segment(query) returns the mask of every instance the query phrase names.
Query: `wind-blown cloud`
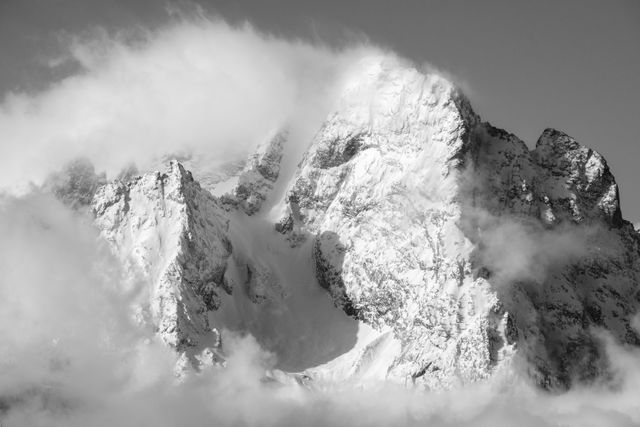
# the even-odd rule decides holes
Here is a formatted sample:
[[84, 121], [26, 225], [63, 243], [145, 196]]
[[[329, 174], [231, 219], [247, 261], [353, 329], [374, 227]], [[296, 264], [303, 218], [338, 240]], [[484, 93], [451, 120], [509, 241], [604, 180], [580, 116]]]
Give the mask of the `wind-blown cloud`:
[[98, 168], [113, 174], [132, 161], [143, 167], [159, 156], [169, 153], [199, 150], [215, 157], [238, 157], [275, 129], [289, 125], [302, 132], [307, 125], [315, 129], [329, 110], [333, 92], [346, 68], [374, 48], [357, 47], [335, 50], [298, 41], [289, 41], [262, 34], [247, 25], [236, 29], [219, 20], [200, 18], [194, 21], [180, 21], [166, 28], [131, 37], [113, 36], [97, 31], [93, 36], [69, 38], [68, 58], [79, 63], [81, 71], [53, 85], [46, 91], [36, 94], [9, 94], [0, 106], [0, 182], [3, 187], [19, 186], [29, 179], [39, 183], [52, 170], [56, 170], [72, 158], [80, 156], [89, 158]]

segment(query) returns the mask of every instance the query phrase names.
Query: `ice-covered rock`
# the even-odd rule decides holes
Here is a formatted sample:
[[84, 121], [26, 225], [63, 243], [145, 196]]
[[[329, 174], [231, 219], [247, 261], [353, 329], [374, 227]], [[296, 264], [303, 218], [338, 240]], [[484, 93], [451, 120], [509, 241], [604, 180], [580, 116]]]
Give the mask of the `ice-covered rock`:
[[[375, 58], [365, 64], [363, 73], [347, 86], [337, 110], [330, 115], [310, 145], [288, 193], [288, 214], [279, 222], [282, 232], [314, 235], [317, 278], [343, 310], [376, 327], [391, 327], [402, 345], [400, 354], [388, 368], [388, 376], [438, 387], [485, 378], [516, 360], [532, 361], [530, 371], [542, 385], [568, 385], [578, 372], [586, 379], [595, 376], [601, 366], [597, 342], [589, 329], [594, 326], [604, 327], [624, 342], [637, 343], [637, 337], [629, 327], [629, 319], [638, 308], [638, 235], [621, 218], [616, 184], [603, 158], [557, 130], [546, 129], [533, 152], [516, 137], [480, 121], [456, 87], [436, 75], [426, 75], [392, 60]], [[538, 274], [517, 266], [517, 262], [536, 263], [548, 245], [557, 248], [554, 259], [543, 259], [544, 272]], [[514, 259], [515, 268], [490, 263], [500, 251], [531, 253], [532, 259]]]
[[165, 342], [180, 351], [217, 342], [217, 334], [209, 323], [208, 313], [219, 306], [221, 292], [232, 292], [224, 278], [226, 264], [232, 249], [226, 235], [228, 223], [216, 199], [203, 189], [179, 163], [171, 161], [164, 172], [148, 173], [125, 182], [117, 180], [100, 188], [94, 197], [93, 206], [97, 224], [103, 237], [112, 244], [114, 250], [134, 277], [139, 274], [144, 282], [150, 284], [151, 288], [142, 290], [143, 295], [138, 301], [141, 319], [153, 325]]
[[238, 178], [238, 181], [234, 190], [235, 202], [249, 215], [256, 213], [261, 207], [267, 196], [272, 189], [274, 184], [278, 177], [284, 148], [287, 141], [288, 133], [283, 131], [277, 133], [258, 146], [256, 150], [250, 157], [244, 169]]

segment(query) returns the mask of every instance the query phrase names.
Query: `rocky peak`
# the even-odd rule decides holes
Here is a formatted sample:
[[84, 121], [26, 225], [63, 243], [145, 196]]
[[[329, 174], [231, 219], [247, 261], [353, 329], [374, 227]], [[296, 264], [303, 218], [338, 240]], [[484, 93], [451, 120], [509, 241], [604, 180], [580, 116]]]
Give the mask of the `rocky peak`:
[[[466, 100], [452, 83], [434, 74], [423, 74], [394, 60], [374, 58], [364, 62], [358, 78], [348, 82], [336, 110], [330, 114], [313, 140], [301, 164], [288, 197], [293, 215], [304, 221], [307, 227], [316, 228], [316, 215], [330, 216], [333, 209], [349, 211], [350, 218], [356, 218], [359, 212], [364, 212], [377, 203], [392, 203], [385, 197], [399, 190], [401, 195], [410, 188], [419, 191], [433, 192], [436, 199], [445, 200], [453, 196], [455, 181], [446, 178], [450, 169], [457, 167], [462, 152], [467, 150], [470, 129], [475, 125], [477, 118]], [[344, 183], [350, 191], [336, 200], [337, 192]], [[443, 186], [430, 189], [423, 187], [427, 183], [434, 184], [440, 180]]]
[[581, 145], [574, 139], [563, 132], [553, 129], [546, 129], [540, 137], [532, 154], [533, 161], [545, 171], [547, 175], [545, 183], [548, 189], [549, 195], [557, 204], [569, 206], [572, 218], [577, 221], [593, 218], [603, 218], [612, 226], [620, 227], [623, 223], [620, 209], [619, 192], [618, 187], [604, 158], [597, 152]]
[[552, 128], [546, 128], [542, 133], [536, 143], [536, 149], [543, 146], [549, 147], [556, 152], [560, 152], [574, 150], [581, 148], [580, 144], [567, 134], [559, 130]]
[[129, 182], [115, 181], [100, 188], [93, 199], [95, 221], [105, 239], [110, 242], [114, 250], [133, 277], [140, 277], [151, 287], [142, 290], [142, 297], [135, 302], [140, 322], [156, 327], [163, 341], [181, 351], [200, 346], [209, 340], [213, 330], [206, 314], [219, 306], [219, 293], [231, 291], [224, 279], [227, 259], [232, 251], [226, 235], [228, 221], [215, 198], [202, 188], [178, 162], [172, 161], [161, 171], [147, 173], [133, 178]]
[[[372, 61], [365, 69], [364, 77], [346, 89], [340, 106], [330, 115], [310, 145], [288, 193], [289, 216], [278, 224], [282, 233], [315, 236], [314, 254], [318, 279], [344, 311], [377, 328], [391, 327], [403, 350], [388, 367], [389, 375], [434, 387], [486, 377], [519, 356], [531, 362], [539, 383], [549, 386], [569, 384], [573, 368], [594, 374], [599, 368], [595, 341], [574, 324], [596, 309], [605, 314], [597, 320], [623, 340], [629, 339], [629, 320], [637, 305], [635, 285], [640, 269], [623, 254], [634, 250], [624, 233], [602, 231], [583, 234], [595, 250], [580, 251], [579, 255], [558, 256], [552, 274], [532, 275], [529, 285], [505, 283], [492, 266], [482, 265], [482, 260], [496, 256], [494, 251], [513, 246], [506, 253], [532, 249], [538, 258], [537, 247], [545, 245], [531, 235], [545, 236], [549, 227], [559, 227], [566, 218], [573, 224], [620, 225], [621, 221], [615, 181], [602, 157], [561, 132], [547, 129], [533, 152], [516, 136], [480, 121], [466, 100], [452, 84], [437, 76], [424, 75], [411, 68]], [[585, 299], [584, 294], [613, 295], [614, 283], [621, 283], [618, 296]], [[558, 343], [584, 343], [567, 353]], [[509, 241], [508, 230], [518, 233]], [[552, 332], [561, 324], [563, 333]], [[567, 236], [571, 242], [584, 240]]]

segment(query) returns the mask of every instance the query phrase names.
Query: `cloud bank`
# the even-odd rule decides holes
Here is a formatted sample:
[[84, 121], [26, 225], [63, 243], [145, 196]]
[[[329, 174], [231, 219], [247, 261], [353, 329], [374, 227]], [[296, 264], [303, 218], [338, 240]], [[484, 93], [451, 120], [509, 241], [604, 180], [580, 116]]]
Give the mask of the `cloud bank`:
[[543, 394], [516, 377], [497, 377], [492, 381], [445, 392], [425, 392], [382, 383], [366, 389], [346, 382], [321, 389], [305, 388], [292, 381], [273, 381], [283, 375], [273, 371], [274, 357], [260, 348], [254, 337], [226, 334], [222, 339], [228, 356], [226, 369], [210, 368], [199, 373], [189, 372], [180, 382], [172, 374], [177, 355], [154, 339], [154, 331], [138, 329], [131, 320], [128, 303], [139, 287], [126, 281], [87, 220], [47, 194], [34, 194], [19, 198], [4, 197], [0, 204], [0, 297], [4, 303], [0, 316], [0, 419], [4, 426], [128, 426], [151, 425], [157, 427], [183, 425], [248, 426], [513, 426], [632, 426], [640, 422], [636, 392], [640, 384], [640, 354], [638, 350], [619, 346], [604, 333], [600, 333], [614, 368], [614, 389], [605, 384], [556, 396]]
[[[129, 282], [101, 243], [90, 221], [50, 196], [36, 192], [24, 196], [0, 196], [0, 397], [0, 420], [3, 426], [174, 426], [178, 425], [253, 426], [540, 426], [631, 426], [640, 423], [636, 392], [640, 384], [640, 357], [637, 350], [621, 347], [602, 333], [617, 377], [613, 390], [604, 385], [555, 396], [542, 394], [519, 379], [504, 378], [449, 392], [414, 391], [388, 384], [362, 390], [357, 384], [338, 384], [322, 390], [304, 388], [294, 383], [272, 381], [273, 357], [261, 349], [253, 337], [227, 334], [223, 340], [228, 357], [226, 369], [210, 368], [178, 380], [172, 375], [177, 356], [155, 340], [153, 331], [139, 329], [132, 320], [128, 304], [146, 284]], [[301, 123], [300, 134], [311, 131], [331, 106], [332, 93], [359, 57], [378, 50], [371, 47], [346, 48], [341, 50], [278, 39], [247, 27], [233, 28], [223, 22], [200, 19], [195, 22], [182, 22], [135, 39], [106, 36], [72, 39], [67, 60], [78, 61], [82, 71], [37, 94], [9, 94], [0, 107], [0, 185], [5, 191], [32, 181], [38, 184], [51, 172], [76, 157], [88, 157], [99, 169], [114, 174], [132, 161], [143, 167], [168, 152], [195, 150], [226, 158], [241, 156], [262, 137], [277, 127]], [[496, 236], [509, 232], [528, 254], [550, 262], [557, 255], [548, 248], [571, 249], [581, 242], [554, 240], [560, 237], [545, 235], [537, 237], [516, 225], [501, 224], [483, 237], [495, 256], [485, 261], [501, 274], [535, 276], [540, 272], [510, 257]]]
[[0, 181], [5, 188], [23, 185], [25, 181], [41, 182], [48, 172], [58, 169], [72, 158], [85, 157], [91, 160], [99, 171], [105, 170], [112, 175], [132, 161], [144, 168], [156, 157], [169, 153], [193, 151], [205, 152], [214, 157], [239, 158], [268, 133], [288, 125], [303, 133], [308, 125], [314, 130], [329, 110], [333, 94], [345, 71], [361, 57], [376, 50], [370, 47], [347, 47], [337, 50], [300, 41], [289, 41], [262, 34], [247, 25], [239, 28], [231, 27], [222, 21], [198, 18], [189, 21], [181, 20], [166, 28], [144, 33], [107, 35], [103, 30], [84, 37], [68, 37], [67, 54], [57, 61], [74, 61], [80, 66], [80, 71], [37, 94], [12, 93], [7, 95], [0, 107], [0, 157], [2, 161]]

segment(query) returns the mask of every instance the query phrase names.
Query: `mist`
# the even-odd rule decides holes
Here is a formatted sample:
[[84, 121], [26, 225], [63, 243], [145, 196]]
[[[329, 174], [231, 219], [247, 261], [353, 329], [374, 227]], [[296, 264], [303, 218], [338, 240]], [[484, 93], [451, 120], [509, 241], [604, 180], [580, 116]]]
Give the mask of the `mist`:
[[0, 315], [0, 327], [3, 339], [0, 343], [0, 418], [5, 426], [164, 426], [187, 425], [243, 426], [512, 426], [632, 426], [640, 422], [636, 393], [640, 383], [640, 351], [617, 344], [603, 331], [594, 331], [606, 347], [612, 366], [613, 381], [553, 396], [536, 389], [519, 376], [497, 375], [490, 381], [447, 391], [430, 392], [382, 382], [365, 388], [353, 381], [318, 388], [302, 386], [275, 370], [275, 356], [261, 348], [254, 336], [223, 332], [226, 366], [187, 372], [181, 379], [173, 374], [177, 355], [156, 340], [153, 331], [136, 327], [128, 302], [141, 284], [128, 284], [86, 217], [43, 193], [19, 198], [4, 197], [0, 205], [0, 278], [0, 294], [4, 307]]
[[[131, 301], [149, 285], [141, 278], [127, 278], [86, 215], [33, 188], [73, 158], [84, 157], [112, 177], [133, 161], [144, 170], [166, 154], [195, 151], [226, 160], [242, 158], [264, 135], [282, 127], [298, 126], [298, 136], [314, 131], [331, 106], [333, 95], [362, 56], [381, 51], [374, 46], [349, 46], [339, 49], [261, 34], [249, 26], [233, 27], [220, 20], [199, 19], [179, 21], [163, 29], [130, 35], [100, 33], [67, 38], [66, 53], [58, 61], [76, 61], [81, 70], [37, 94], [13, 93], [6, 96], [0, 108], [0, 241], [0, 421], [3, 426], [268, 426], [512, 426], [628, 426], [640, 424], [637, 390], [640, 386], [640, 353], [615, 342], [603, 331], [593, 331], [604, 343], [612, 365], [613, 381], [559, 395], [543, 394], [519, 375], [498, 375], [490, 381], [448, 391], [425, 391], [383, 382], [366, 388], [354, 381], [322, 387], [303, 386], [275, 369], [275, 356], [261, 348], [254, 336], [223, 332], [226, 366], [186, 372], [181, 378], [174, 374], [177, 355], [158, 341], [153, 330], [140, 327], [132, 313]], [[585, 239], [569, 231], [558, 234], [533, 232], [520, 223], [500, 222], [482, 236], [489, 257], [483, 261], [506, 280], [539, 279], [561, 254], [567, 259], [580, 256]], [[512, 235], [508, 244], [498, 236]]]
[[589, 241], [601, 231], [600, 226], [583, 224], [579, 226], [569, 223], [562, 223], [549, 228], [534, 220], [506, 215], [494, 215], [478, 210], [475, 217], [482, 217], [478, 242], [482, 248], [480, 262], [492, 272], [495, 282], [505, 284], [523, 281], [544, 282], [549, 272], [567, 266], [588, 254]]

